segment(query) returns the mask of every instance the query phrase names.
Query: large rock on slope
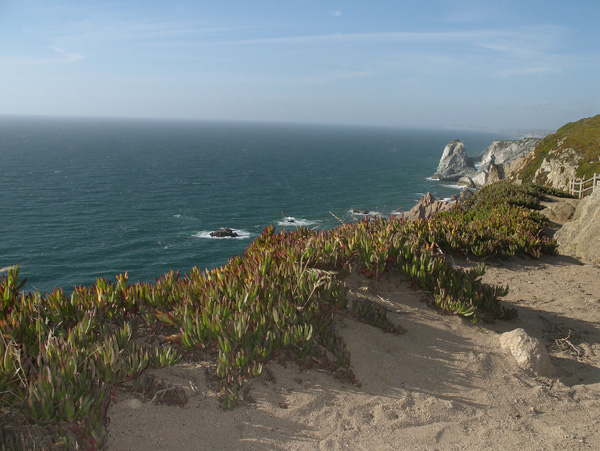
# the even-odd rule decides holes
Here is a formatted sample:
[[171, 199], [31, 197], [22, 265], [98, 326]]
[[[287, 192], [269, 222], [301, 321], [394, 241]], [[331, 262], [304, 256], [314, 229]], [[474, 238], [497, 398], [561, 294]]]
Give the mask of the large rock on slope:
[[420, 219], [427, 220], [440, 212], [449, 210], [456, 204], [438, 200], [430, 193], [428, 193], [422, 197], [416, 205], [408, 211], [398, 214], [397, 217], [408, 220], [418, 220]]
[[565, 224], [554, 236], [557, 241], [559, 253], [577, 258], [583, 262], [593, 264], [600, 266], [600, 190], [598, 187], [592, 194], [580, 201], [578, 205], [572, 221]]
[[534, 373], [539, 376], [546, 377], [554, 376], [555, 370], [550, 360], [550, 356], [545, 348], [539, 340], [528, 335], [523, 328], [518, 328], [500, 335], [499, 340], [502, 348], [509, 350], [517, 362], [519, 366]]
[[441, 180], [457, 180], [461, 177], [467, 175], [475, 174], [476, 170], [472, 160], [467, 156], [464, 144], [459, 140], [449, 142], [445, 147], [436, 172], [432, 177]]

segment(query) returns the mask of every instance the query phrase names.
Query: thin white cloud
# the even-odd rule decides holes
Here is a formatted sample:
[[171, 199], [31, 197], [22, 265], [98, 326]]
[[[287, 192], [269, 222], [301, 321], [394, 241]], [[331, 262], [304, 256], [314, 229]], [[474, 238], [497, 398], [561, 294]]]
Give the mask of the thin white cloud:
[[475, 45], [500, 50], [508, 50], [520, 46], [528, 47], [537, 46], [544, 46], [558, 38], [564, 30], [559, 27], [550, 27], [546, 26], [537, 28], [533, 27], [521, 30], [480, 30], [462, 31], [404, 32], [341, 33], [297, 36], [279, 36], [263, 38], [251, 38], [245, 39], [205, 42], [204, 45], [238, 45], [292, 43], [302, 44], [307, 43], [350, 42], [387, 42], [394, 43], [427, 42], [469, 42]]
[[57, 47], [53, 47], [52, 50], [61, 56], [55, 61], [58, 63], [71, 63], [79, 61], [85, 58], [82, 54], [73, 52], [66, 52], [61, 48]]
[[360, 79], [375, 76], [375, 72], [369, 70], [357, 71], [337, 71], [333, 71], [302, 75], [292, 76], [278, 76], [274, 75], [266, 76], [261, 75], [255, 76], [246, 74], [237, 76], [232, 76], [226, 79], [227, 83], [240, 84], [264, 84], [273, 85], [277, 84], [282, 85], [315, 85], [332, 83], [347, 80]]
[[508, 77], [520, 75], [526, 75], [543, 73], [554, 72], [558, 72], [558, 70], [552, 67], [519, 67], [515, 68], [509, 68], [505, 70], [501, 71], [501, 75], [506, 78]]
[[206, 46], [217, 45], [225, 46], [240, 45], [273, 44], [314, 44], [335, 43], [358, 42], [400, 42], [433, 41], [461, 40], [473, 35], [466, 32], [453, 33], [451, 32], [435, 32], [429, 33], [407, 32], [378, 32], [376, 33], [341, 33], [314, 35], [293, 36], [260, 38], [254, 38], [235, 40], [205, 42], [201, 44]]
[[50, 49], [54, 54], [51, 56], [29, 57], [24, 57], [6, 58], [0, 59], [0, 65], [12, 65], [16, 66], [31, 65], [42, 65], [65, 64], [72, 64], [85, 58], [82, 54], [78, 53], [64, 51], [61, 47], [51, 47]]

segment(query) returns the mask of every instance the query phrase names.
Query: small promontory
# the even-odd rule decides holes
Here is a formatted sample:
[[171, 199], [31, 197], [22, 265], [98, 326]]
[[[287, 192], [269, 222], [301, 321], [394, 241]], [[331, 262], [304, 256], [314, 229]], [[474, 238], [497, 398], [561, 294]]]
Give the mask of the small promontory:
[[[452, 141], [446, 145], [436, 172], [432, 177], [436, 179], [456, 181], [461, 185], [476, 188], [489, 184], [507, 177], [512, 173], [515, 163], [531, 153], [540, 140], [536, 138], [526, 138], [521, 140], [501, 140], [495, 141], [481, 154], [472, 158], [467, 156], [464, 144], [459, 140]], [[480, 165], [479, 169], [475, 167], [476, 162]]]

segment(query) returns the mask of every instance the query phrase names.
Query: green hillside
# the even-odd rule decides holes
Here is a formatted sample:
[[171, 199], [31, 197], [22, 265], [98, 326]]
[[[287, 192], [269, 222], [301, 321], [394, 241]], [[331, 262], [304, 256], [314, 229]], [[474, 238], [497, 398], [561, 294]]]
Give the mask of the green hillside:
[[568, 156], [568, 161], [577, 167], [576, 177], [589, 179], [595, 172], [600, 173], [600, 114], [593, 117], [582, 119], [576, 122], [566, 124], [555, 133], [544, 138], [536, 147], [525, 165], [517, 174], [517, 178], [527, 182], [546, 183], [545, 174], [535, 174], [540, 168], [544, 159], [564, 158], [570, 149], [574, 151], [572, 156]]

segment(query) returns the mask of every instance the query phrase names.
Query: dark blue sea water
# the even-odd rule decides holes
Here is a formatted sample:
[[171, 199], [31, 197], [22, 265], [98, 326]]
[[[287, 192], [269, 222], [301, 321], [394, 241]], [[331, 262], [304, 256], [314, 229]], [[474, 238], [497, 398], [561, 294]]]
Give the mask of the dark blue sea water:
[[[472, 155], [482, 152], [494, 140], [506, 137], [479, 132], [307, 125], [181, 121], [1, 117], [0, 124], [0, 268], [19, 263], [21, 278], [27, 277], [26, 290], [50, 291], [59, 285], [70, 291], [76, 284], [90, 285], [100, 276], [113, 280], [117, 274], [128, 271], [131, 281], [149, 281], [172, 268], [187, 273], [191, 267], [210, 268], [225, 264], [230, 257], [240, 254], [271, 223], [279, 229], [301, 225], [322, 230], [340, 224], [334, 215], [346, 222], [355, 220], [350, 209], [376, 211], [388, 216], [394, 210], [410, 208], [426, 191], [443, 198], [458, 190], [427, 178], [435, 171], [446, 142], [461, 138]], [[240, 236], [234, 239], [212, 239], [208, 233], [222, 227], [234, 228]]]

